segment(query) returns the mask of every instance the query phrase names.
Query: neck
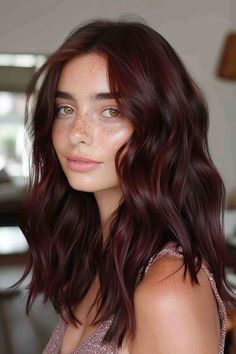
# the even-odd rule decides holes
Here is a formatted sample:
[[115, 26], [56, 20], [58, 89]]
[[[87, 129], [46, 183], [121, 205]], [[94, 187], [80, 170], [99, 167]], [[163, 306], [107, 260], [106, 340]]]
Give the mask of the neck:
[[120, 203], [122, 198], [122, 193], [120, 187], [115, 187], [110, 189], [106, 190], [99, 191], [94, 193], [95, 199], [96, 199], [99, 210], [101, 223], [103, 232], [103, 239], [105, 240], [108, 236], [110, 224], [111, 220], [109, 219], [113, 212], [116, 210]]

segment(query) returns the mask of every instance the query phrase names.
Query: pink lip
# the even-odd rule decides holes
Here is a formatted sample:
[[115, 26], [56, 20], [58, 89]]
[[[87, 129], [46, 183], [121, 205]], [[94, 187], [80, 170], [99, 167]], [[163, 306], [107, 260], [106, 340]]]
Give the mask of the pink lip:
[[96, 168], [100, 163], [93, 160], [88, 159], [83, 157], [73, 156], [69, 156], [71, 157], [67, 158], [67, 164], [70, 169], [74, 171], [80, 172], [84, 172], [92, 170]]
[[68, 160], [77, 161], [90, 162], [88, 163], [92, 162], [95, 163], [99, 163], [99, 162], [85, 157], [78, 155], [70, 155], [69, 157], [68, 155]]

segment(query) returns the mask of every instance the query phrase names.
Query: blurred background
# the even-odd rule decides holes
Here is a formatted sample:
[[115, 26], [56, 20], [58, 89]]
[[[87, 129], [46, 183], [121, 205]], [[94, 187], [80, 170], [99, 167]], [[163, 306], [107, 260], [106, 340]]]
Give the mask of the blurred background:
[[[58, 319], [50, 304], [43, 306], [39, 297], [36, 302], [30, 315], [26, 316], [25, 309], [27, 279], [16, 292], [8, 292], [7, 287], [17, 280], [23, 271], [27, 254], [27, 245], [18, 226], [18, 214], [27, 182], [30, 145], [24, 130], [23, 123], [25, 100], [24, 90], [33, 73], [60, 44], [72, 29], [83, 21], [98, 17], [116, 19], [120, 16], [140, 16], [152, 27], [162, 34], [176, 50], [192, 75], [204, 92], [208, 101], [210, 114], [209, 141], [211, 155], [225, 183], [227, 195], [224, 226], [228, 252], [226, 272], [228, 279], [236, 285], [236, 137], [236, 98], [236, 0], [144, 0], [131, 0], [127, 1], [103, 0], [90, 1], [80, 0], [19, 0], [0, 0], [0, 354], [33, 354], [41, 353]], [[228, 327], [225, 353], [236, 353], [236, 315], [234, 309], [228, 307]]]

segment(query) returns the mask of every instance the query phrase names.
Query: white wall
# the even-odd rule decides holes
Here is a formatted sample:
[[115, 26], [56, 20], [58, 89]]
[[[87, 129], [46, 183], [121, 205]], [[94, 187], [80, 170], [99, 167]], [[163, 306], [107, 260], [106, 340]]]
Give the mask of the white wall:
[[236, 88], [236, 82], [231, 83], [215, 78], [215, 72], [224, 38], [227, 31], [233, 28], [236, 30], [236, 4], [235, 0], [131, 0], [122, 0], [118, 1], [110, 0], [36, 0], [0, 0], [0, 53], [50, 53], [57, 47], [73, 27], [83, 21], [91, 18], [100, 17], [116, 18], [121, 15], [139, 15], [145, 19], [147, 23], [161, 33], [173, 46], [179, 54], [192, 74], [207, 96], [210, 110], [210, 119], [209, 142], [212, 156], [225, 182], [228, 193], [236, 186], [236, 140], [234, 136], [236, 132], [236, 102], [235, 98]]

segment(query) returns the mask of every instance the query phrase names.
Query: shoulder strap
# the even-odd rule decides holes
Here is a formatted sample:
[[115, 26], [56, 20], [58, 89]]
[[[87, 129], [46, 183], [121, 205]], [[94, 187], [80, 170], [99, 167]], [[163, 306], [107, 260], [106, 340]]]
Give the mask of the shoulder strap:
[[176, 249], [168, 248], [163, 248], [155, 257], [151, 257], [147, 266], [145, 270], [145, 274], [148, 271], [151, 266], [155, 261], [163, 256], [167, 255], [170, 256], [176, 256], [180, 258], [183, 257], [181, 253], [182, 251], [181, 245], [180, 247], [179, 245]]

